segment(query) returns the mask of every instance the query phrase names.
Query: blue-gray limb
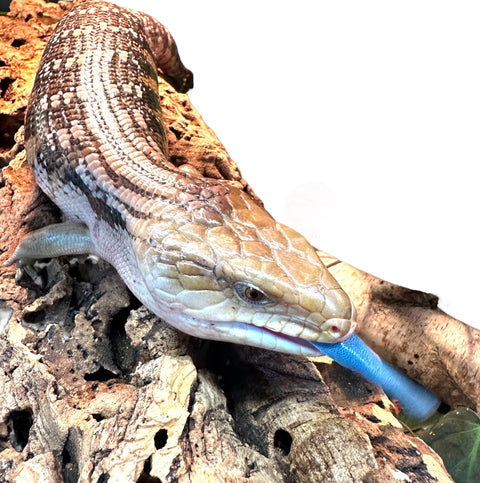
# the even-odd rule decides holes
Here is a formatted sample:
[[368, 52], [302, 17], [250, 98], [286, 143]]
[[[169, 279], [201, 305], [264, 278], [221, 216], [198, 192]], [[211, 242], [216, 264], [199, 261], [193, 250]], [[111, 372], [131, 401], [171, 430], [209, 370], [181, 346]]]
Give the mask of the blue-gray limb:
[[33, 260], [41, 258], [52, 258], [65, 255], [96, 253], [88, 228], [83, 224], [70, 221], [63, 223], [50, 225], [27, 234], [21, 241], [13, 254], [3, 265], [8, 266], [18, 261], [18, 266], [29, 265]]

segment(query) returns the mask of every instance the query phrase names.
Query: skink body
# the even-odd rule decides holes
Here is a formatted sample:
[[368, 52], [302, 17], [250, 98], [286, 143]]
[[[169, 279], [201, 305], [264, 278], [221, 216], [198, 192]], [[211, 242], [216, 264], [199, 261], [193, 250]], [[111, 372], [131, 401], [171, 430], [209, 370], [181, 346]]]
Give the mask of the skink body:
[[353, 307], [347, 295], [321, 262], [315, 250], [301, 235], [277, 222], [245, 192], [227, 181], [196, 176], [193, 170], [181, 171], [169, 161], [158, 93], [157, 69], [179, 92], [186, 92], [193, 84], [193, 76], [180, 60], [176, 46], [168, 31], [152, 17], [105, 2], [91, 1], [75, 6], [59, 23], [43, 55], [30, 100], [26, 118], [25, 139], [28, 160], [42, 189], [64, 212], [68, 221], [29, 234], [21, 243], [8, 263], [18, 260], [76, 253], [95, 253], [112, 264], [132, 292], [152, 311], [177, 328], [195, 336], [252, 345], [268, 349], [308, 356], [319, 355], [318, 344], [330, 344], [348, 340], [355, 326]]

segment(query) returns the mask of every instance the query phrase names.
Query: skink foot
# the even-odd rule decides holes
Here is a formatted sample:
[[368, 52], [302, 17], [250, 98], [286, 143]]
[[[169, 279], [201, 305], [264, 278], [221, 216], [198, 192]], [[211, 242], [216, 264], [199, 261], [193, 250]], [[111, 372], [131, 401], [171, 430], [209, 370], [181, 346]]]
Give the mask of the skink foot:
[[52, 258], [64, 255], [95, 253], [95, 249], [88, 229], [85, 225], [69, 221], [67, 222], [48, 226], [27, 234], [21, 241], [11, 257], [4, 264], [4, 266], [9, 266], [17, 262], [17, 266], [20, 268], [32, 265], [36, 259], [45, 258]]

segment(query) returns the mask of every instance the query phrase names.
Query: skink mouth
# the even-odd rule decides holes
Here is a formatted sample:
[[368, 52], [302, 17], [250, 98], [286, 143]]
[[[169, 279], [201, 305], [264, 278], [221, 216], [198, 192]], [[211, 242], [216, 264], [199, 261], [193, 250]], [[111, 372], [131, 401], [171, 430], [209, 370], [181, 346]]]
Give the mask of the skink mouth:
[[246, 345], [274, 351], [309, 357], [315, 357], [321, 355], [321, 351], [312, 344], [312, 342], [338, 343], [348, 338], [354, 332], [356, 325], [355, 321], [343, 319], [330, 319], [331, 327], [335, 327], [335, 321], [348, 322], [350, 326], [348, 331], [337, 337], [334, 328], [331, 340], [309, 340], [268, 329], [241, 322], [213, 321], [194, 318], [183, 314], [178, 316], [173, 320], [167, 320], [170, 324], [191, 335], [202, 338]]
[[[274, 338], [280, 342], [278, 348], [279, 349], [271, 349], [283, 352], [292, 353], [296, 355], [304, 355], [312, 357], [318, 356], [324, 354], [313, 344], [318, 341], [304, 339], [273, 331], [267, 328], [259, 328], [262, 330], [271, 334]], [[349, 338], [353, 334], [357, 324], [353, 321], [351, 321], [351, 328], [346, 334], [331, 342], [325, 344], [335, 344], [343, 341]], [[284, 350], [292, 347], [293, 350]]]

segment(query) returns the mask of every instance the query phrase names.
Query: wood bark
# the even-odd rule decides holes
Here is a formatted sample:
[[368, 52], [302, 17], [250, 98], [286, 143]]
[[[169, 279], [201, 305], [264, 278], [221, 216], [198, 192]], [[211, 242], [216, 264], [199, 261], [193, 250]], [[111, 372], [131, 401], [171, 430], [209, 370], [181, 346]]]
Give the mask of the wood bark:
[[[393, 406], [382, 392], [327, 359], [308, 360], [251, 348], [194, 339], [174, 330], [138, 303], [109, 264], [88, 257], [64, 258], [38, 263], [35, 271], [15, 273], [14, 267], [0, 267], [0, 480], [20, 482], [176, 482], [234, 482], [389, 482], [408, 477], [413, 482], [451, 481], [439, 457], [423, 442], [404, 430], [392, 413]], [[466, 405], [477, 410], [480, 399], [478, 385], [474, 384], [479, 368], [479, 332], [447, 316], [436, 307], [436, 297], [389, 284], [321, 253], [358, 307], [361, 336], [379, 353], [434, 390], [450, 405]], [[14, 0], [9, 16], [0, 18], [0, 153], [3, 169], [0, 179], [0, 263], [5, 260], [25, 233], [61, 218], [61, 212], [35, 187], [33, 175], [25, 162], [22, 133], [23, 118], [36, 67], [52, 29], [71, 4], [46, 3], [41, 0]], [[172, 161], [185, 169], [194, 169], [206, 176], [231, 180], [255, 196], [227, 152], [187, 99], [162, 81], [160, 90]]]

